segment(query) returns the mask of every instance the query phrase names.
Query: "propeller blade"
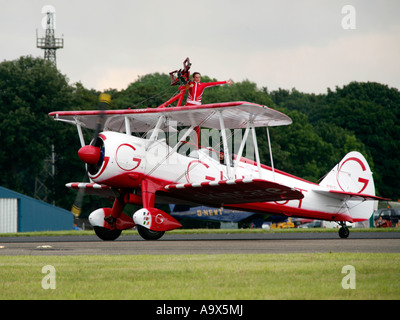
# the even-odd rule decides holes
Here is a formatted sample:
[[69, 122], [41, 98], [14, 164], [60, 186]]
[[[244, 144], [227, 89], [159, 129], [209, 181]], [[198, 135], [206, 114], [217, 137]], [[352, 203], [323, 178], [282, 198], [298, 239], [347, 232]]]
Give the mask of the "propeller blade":
[[[79, 188], [78, 193], [72, 206], [71, 211], [75, 216], [77, 218], [79, 218], [82, 210], [83, 198], [85, 192], [84, 190], [86, 189], [80, 189]], [[81, 181], [85, 181], [87, 176], [87, 174], [86, 172]]]
[[109, 105], [111, 100], [111, 96], [110, 95], [105, 93], [101, 93], [99, 97], [99, 109], [100, 113], [98, 118], [93, 140], [91, 144], [92, 146], [96, 146], [98, 135], [103, 129], [104, 125], [104, 121], [105, 117], [104, 118], [105, 111]]
[[[99, 107], [100, 113], [98, 118], [97, 123], [92, 142], [90, 145], [86, 145], [79, 149], [78, 154], [79, 158], [85, 163], [94, 165], [99, 161], [100, 157], [100, 149], [96, 145], [98, 138], [99, 133], [103, 130], [104, 124], [104, 115], [105, 111], [110, 103], [111, 99], [110, 95], [105, 93], [101, 93], [99, 97]], [[71, 211], [78, 219], [82, 211], [83, 198], [85, 194], [84, 189], [80, 189], [76, 197], [73, 205]], [[87, 172], [86, 172], [82, 180], [86, 180]]]

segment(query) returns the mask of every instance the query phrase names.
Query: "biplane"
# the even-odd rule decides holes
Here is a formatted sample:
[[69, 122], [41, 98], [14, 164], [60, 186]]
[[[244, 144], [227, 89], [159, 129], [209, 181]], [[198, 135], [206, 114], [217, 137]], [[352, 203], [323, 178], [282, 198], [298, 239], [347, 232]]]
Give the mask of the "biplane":
[[[350, 234], [346, 222], [367, 221], [373, 212], [375, 200], [383, 199], [376, 196], [372, 174], [366, 159], [359, 152], [350, 152], [329, 172], [319, 184], [311, 182], [274, 168], [268, 127], [291, 125], [292, 121], [287, 115], [266, 106], [244, 101], [229, 102], [190, 106], [181, 105], [189, 78], [190, 61], [186, 58], [183, 69], [171, 73], [171, 85], [181, 84], [178, 94], [156, 108], [110, 110], [106, 108], [110, 101], [110, 96], [104, 94], [100, 95], [100, 109], [91, 111], [59, 111], [48, 114], [56, 120], [76, 125], [81, 146], [78, 152], [79, 158], [85, 163], [90, 182], [72, 182], [65, 185], [70, 189], [83, 190], [88, 194], [114, 198], [112, 208], [99, 208], [88, 216], [98, 237], [104, 240], [114, 240], [126, 229], [136, 227], [140, 235], [147, 240], [157, 240], [167, 231], [181, 227], [180, 223], [169, 214], [155, 207], [159, 203], [183, 204], [196, 206], [204, 205], [216, 208], [226, 208], [260, 213], [336, 221], [339, 226], [339, 237], [346, 238]], [[256, 134], [258, 127], [266, 127], [271, 161], [271, 166], [261, 164]], [[202, 145], [199, 140], [204, 129], [219, 134], [220, 140], [217, 146]], [[233, 131], [243, 133], [237, 152], [228, 143]], [[93, 141], [86, 145], [81, 128], [95, 129]], [[143, 207], [129, 216], [122, 211], [129, 202]], [[244, 157], [243, 151], [249, 143], [253, 144], [254, 158]]]

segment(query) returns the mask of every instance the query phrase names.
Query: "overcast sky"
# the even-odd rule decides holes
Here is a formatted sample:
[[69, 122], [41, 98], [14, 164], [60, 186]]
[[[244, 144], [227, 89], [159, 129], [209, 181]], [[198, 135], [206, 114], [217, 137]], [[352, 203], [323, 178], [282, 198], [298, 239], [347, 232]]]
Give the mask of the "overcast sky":
[[[221, 80], [232, 79], [237, 82], [247, 79], [271, 90], [295, 88], [301, 92], [325, 93], [328, 87], [342, 86], [352, 81], [375, 81], [400, 89], [400, 0], [205, 0], [199, 1], [161, 0], [78, 0], [59, 1], [55, 0], [0, 0], [0, 61], [16, 59], [22, 55], [43, 56], [43, 51], [36, 48], [36, 28], [40, 36], [45, 36], [42, 21], [46, 14], [41, 11], [46, 4], [54, 7], [56, 14], [56, 37], [64, 37], [64, 49], [57, 50], [57, 67], [72, 83], [81, 81], [85, 87], [100, 90], [109, 88], [124, 89], [140, 75], [155, 72], [168, 72], [181, 68], [184, 58], [190, 57], [192, 64], [191, 72], [199, 71], [203, 74]], [[343, 9], [345, 5], [351, 5], [355, 12]]]

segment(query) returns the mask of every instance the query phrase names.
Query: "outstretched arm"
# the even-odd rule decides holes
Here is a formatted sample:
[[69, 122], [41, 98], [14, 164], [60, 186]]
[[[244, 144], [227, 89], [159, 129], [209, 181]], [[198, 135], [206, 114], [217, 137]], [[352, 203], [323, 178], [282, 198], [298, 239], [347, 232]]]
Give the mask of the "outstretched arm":
[[230, 79], [226, 81], [211, 82], [205, 83], [205, 87], [210, 87], [215, 86], [227, 84], [230, 85], [234, 84], [232, 83], [234, 82]]

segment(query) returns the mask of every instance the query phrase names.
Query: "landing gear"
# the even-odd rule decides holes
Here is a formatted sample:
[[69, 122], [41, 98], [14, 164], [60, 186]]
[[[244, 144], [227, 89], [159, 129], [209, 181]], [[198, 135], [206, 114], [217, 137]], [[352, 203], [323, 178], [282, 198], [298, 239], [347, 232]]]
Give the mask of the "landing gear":
[[339, 223], [340, 225], [339, 234], [340, 238], [348, 238], [350, 232], [347, 226], [346, 227], [346, 222], [341, 222]]
[[[155, 193], [161, 187], [149, 180], [142, 180], [142, 195], [141, 202], [143, 202], [143, 208], [136, 211], [132, 217], [126, 215], [122, 212], [126, 204], [129, 203], [131, 198], [127, 191], [120, 191], [121, 195], [115, 199], [114, 203], [112, 208], [101, 208], [94, 211], [89, 215], [89, 220], [92, 225], [97, 236], [101, 239], [107, 241], [111, 241], [117, 239], [121, 234], [122, 230], [130, 229], [136, 225], [141, 237], [147, 240], [156, 240], [162, 237], [166, 231], [172, 230], [183, 226], [170, 215], [154, 207]], [[138, 199], [132, 198], [138, 203]]]
[[118, 238], [121, 234], [122, 230], [116, 229], [111, 230], [103, 227], [95, 226], [93, 228], [97, 236], [101, 239], [105, 241], [112, 241]]
[[157, 240], [163, 236], [165, 232], [166, 231], [154, 231], [141, 226], [137, 226], [137, 229], [139, 234], [143, 239], [148, 240]]

